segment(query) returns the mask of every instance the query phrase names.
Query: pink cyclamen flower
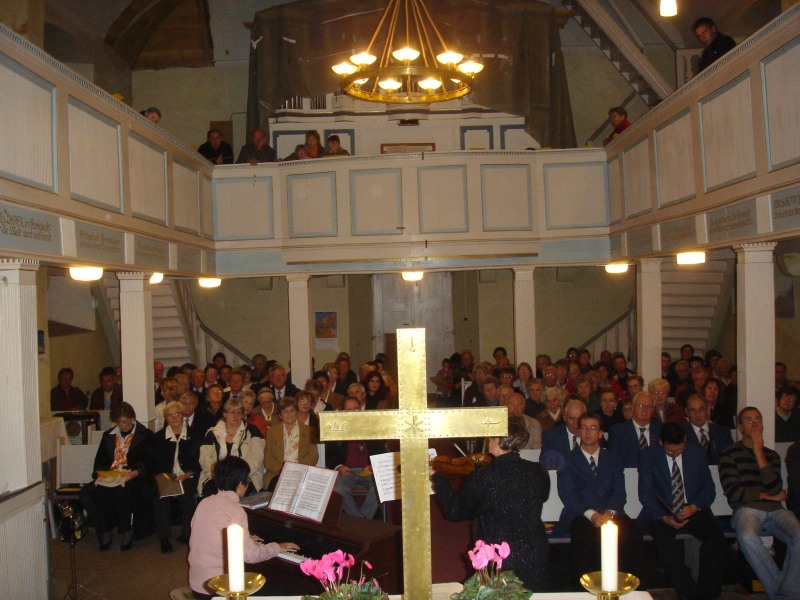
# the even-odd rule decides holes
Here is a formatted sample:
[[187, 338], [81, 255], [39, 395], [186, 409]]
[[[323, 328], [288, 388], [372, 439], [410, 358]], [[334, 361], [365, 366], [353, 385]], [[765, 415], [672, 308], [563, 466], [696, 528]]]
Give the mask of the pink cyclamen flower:
[[488, 564], [489, 561], [486, 555], [483, 551], [480, 550], [475, 552], [471, 551], [468, 552], [468, 557], [470, 558], [473, 567], [476, 571], [484, 569]]
[[363, 561], [364, 566], [368, 569], [372, 569], [373, 568], [371, 564], [367, 561]]
[[497, 554], [499, 555], [502, 560], [508, 557], [510, 553], [510, 547], [508, 543], [504, 541], [500, 544], [494, 544], [494, 548], [497, 550]]
[[305, 560], [300, 566], [302, 572], [306, 575], [310, 576], [314, 576], [314, 572], [317, 561], [313, 560]]

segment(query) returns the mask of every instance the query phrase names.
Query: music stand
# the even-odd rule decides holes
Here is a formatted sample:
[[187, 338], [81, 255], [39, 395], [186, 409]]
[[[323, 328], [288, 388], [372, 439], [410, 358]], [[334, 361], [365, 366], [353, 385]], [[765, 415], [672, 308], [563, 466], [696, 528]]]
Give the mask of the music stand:
[[76, 513], [73, 507], [68, 503], [62, 504], [56, 493], [51, 489], [49, 485], [45, 482], [46, 489], [51, 499], [62, 516], [61, 527], [62, 536], [70, 545], [70, 558], [71, 580], [66, 593], [62, 600], [69, 598], [72, 600], [78, 600], [78, 587], [83, 587], [78, 583], [77, 576], [77, 568], [76, 545], [77, 541], [82, 538], [85, 531], [85, 526], [82, 515]]

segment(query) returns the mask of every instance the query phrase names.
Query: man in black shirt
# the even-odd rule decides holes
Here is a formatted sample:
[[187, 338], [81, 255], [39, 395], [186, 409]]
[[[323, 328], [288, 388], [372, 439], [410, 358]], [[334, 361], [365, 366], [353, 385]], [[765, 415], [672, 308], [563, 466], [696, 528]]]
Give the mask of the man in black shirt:
[[717, 31], [716, 25], [712, 19], [708, 17], [700, 17], [693, 25], [692, 30], [700, 43], [706, 46], [701, 56], [697, 71], [699, 73], [737, 45], [732, 38]]
[[198, 148], [198, 152], [211, 162], [218, 165], [223, 164], [233, 164], [234, 159], [233, 150], [230, 144], [222, 140], [222, 134], [220, 130], [216, 129], [210, 129], [207, 133], [207, 141]]

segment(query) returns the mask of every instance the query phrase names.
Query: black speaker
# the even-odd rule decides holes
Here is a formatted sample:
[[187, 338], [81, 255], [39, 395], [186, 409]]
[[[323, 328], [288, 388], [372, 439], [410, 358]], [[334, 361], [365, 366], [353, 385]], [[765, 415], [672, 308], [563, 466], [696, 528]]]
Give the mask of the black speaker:
[[89, 430], [94, 423], [96, 429], [99, 429], [100, 423], [100, 417], [99, 413], [90, 411], [71, 411], [57, 413], [53, 416], [59, 416], [64, 419], [66, 431], [70, 444], [77, 445], [85, 445], [89, 444]]

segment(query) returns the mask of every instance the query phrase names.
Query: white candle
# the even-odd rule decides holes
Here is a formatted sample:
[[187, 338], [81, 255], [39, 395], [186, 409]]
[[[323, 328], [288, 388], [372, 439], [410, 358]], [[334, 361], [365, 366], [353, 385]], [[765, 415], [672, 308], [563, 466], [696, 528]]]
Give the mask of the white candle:
[[616, 591], [618, 583], [618, 529], [617, 525], [609, 521], [601, 526], [601, 585], [603, 591]]
[[244, 591], [244, 558], [243, 527], [234, 523], [227, 528], [228, 560], [229, 591]]

